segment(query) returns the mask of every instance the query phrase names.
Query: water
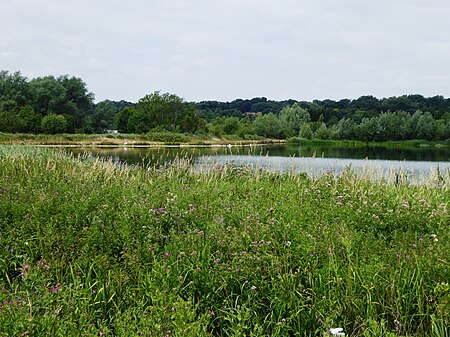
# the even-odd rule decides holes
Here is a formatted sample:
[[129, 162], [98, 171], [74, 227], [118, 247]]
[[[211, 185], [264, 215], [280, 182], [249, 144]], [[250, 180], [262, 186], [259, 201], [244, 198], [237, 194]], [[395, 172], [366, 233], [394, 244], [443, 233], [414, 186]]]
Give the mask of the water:
[[303, 172], [314, 174], [333, 171], [338, 172], [345, 168], [350, 167], [356, 171], [397, 172], [402, 172], [408, 177], [427, 176], [438, 171], [442, 174], [450, 174], [450, 148], [437, 148], [433, 147], [421, 148], [354, 147], [298, 146], [276, 144], [278, 145], [226, 146], [202, 147], [138, 147], [126, 148], [122, 147], [72, 148], [67, 150], [76, 154], [84, 154], [88, 153], [103, 157], [111, 158], [114, 162], [145, 166], [169, 163], [176, 158], [190, 158], [196, 167], [203, 169], [216, 165], [223, 165], [231, 163], [238, 166], [242, 165], [261, 168], [265, 170], [284, 172], [288, 171], [296, 173]]

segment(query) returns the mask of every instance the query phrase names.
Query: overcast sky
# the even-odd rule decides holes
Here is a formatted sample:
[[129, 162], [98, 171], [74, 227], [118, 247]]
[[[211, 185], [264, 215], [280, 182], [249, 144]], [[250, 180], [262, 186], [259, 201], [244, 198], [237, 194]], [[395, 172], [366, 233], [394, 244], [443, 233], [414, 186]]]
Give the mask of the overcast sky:
[[373, 95], [380, 98], [406, 94], [439, 95], [450, 97], [450, 0], [194, 0], [0, 0], [0, 70], [19, 71], [29, 79], [40, 76], [69, 74], [83, 79], [98, 101], [105, 99], [134, 101], [156, 90], [173, 93], [190, 101], [213, 100], [229, 101], [239, 98], [265, 97], [276, 100], [293, 98], [299, 100], [356, 98], [362, 95]]

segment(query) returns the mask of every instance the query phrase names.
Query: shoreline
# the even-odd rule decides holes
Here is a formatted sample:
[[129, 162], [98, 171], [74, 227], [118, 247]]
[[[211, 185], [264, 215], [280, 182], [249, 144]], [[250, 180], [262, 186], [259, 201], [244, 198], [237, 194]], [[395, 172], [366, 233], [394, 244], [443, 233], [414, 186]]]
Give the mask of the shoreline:
[[97, 134], [88, 135], [86, 134], [61, 134], [55, 135], [33, 134], [10, 134], [0, 133], [0, 144], [5, 145], [29, 145], [45, 147], [102, 147], [106, 148], [127, 147], [131, 148], [172, 147], [200, 147], [255, 146], [271, 144], [281, 144], [291, 146], [309, 146], [313, 145], [335, 147], [379, 147], [402, 148], [432, 147], [441, 148], [450, 148], [450, 142], [437, 141], [415, 140], [388, 141], [380, 142], [364, 142], [357, 140], [333, 140], [311, 139], [301, 139], [298, 141], [292, 141], [289, 139], [269, 139], [265, 138], [243, 139], [233, 139], [233, 137], [226, 137], [222, 138], [214, 137], [209, 138], [205, 137], [199, 137], [183, 134], [171, 133], [142, 135], [128, 134], [109, 135]]

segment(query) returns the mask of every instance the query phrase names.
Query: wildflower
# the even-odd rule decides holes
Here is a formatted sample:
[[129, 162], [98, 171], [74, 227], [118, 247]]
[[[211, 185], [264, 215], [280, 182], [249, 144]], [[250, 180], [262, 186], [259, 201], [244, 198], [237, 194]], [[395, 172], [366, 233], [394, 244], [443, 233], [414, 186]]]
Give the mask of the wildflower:
[[412, 247], [414, 248], [412, 249], [416, 249], [417, 247], [416, 243], [413, 243]]
[[163, 207], [159, 207], [161, 208], [156, 209], [155, 213], [157, 214], [155, 215], [164, 215], [165, 213], [165, 208]]
[[343, 328], [330, 328], [330, 333], [334, 336], [345, 336], [345, 333], [341, 332], [343, 331]]
[[149, 247], [148, 249], [149, 251], [153, 251], [157, 248], [153, 247]]
[[24, 265], [23, 269], [26, 270], [27, 270], [29, 269], [29, 265], [25, 264], [27, 265]]
[[215, 314], [214, 310], [211, 310], [210, 312], [211, 316], [214, 316]]
[[57, 283], [52, 289], [51, 288], [52, 292], [57, 293], [59, 291], [60, 283]]
[[165, 259], [168, 259], [170, 256], [170, 252], [166, 252], [164, 255]]
[[100, 337], [101, 336], [105, 335], [105, 332], [101, 331], [99, 333]]

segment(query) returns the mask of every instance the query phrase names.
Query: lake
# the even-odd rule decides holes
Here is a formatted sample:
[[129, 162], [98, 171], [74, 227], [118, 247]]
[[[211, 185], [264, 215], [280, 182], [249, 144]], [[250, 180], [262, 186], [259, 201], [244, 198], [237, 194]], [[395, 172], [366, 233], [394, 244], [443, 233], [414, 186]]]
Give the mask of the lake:
[[201, 170], [206, 170], [215, 165], [223, 165], [232, 163], [238, 166], [245, 166], [272, 171], [317, 174], [328, 172], [339, 172], [345, 168], [350, 167], [356, 171], [369, 171], [384, 175], [391, 173], [402, 172], [409, 178], [419, 179], [418, 177], [427, 178], [431, 174], [436, 174], [438, 170], [441, 174], [450, 175], [450, 148], [421, 147], [407, 148], [369, 147], [303, 146], [276, 144], [265, 144], [261, 145], [237, 146], [202, 146], [194, 147], [184, 146], [148, 147], [144, 146], [128, 147], [90, 147], [70, 148], [66, 149], [75, 154], [92, 154], [97, 156], [111, 158], [112, 162], [143, 166], [167, 164], [177, 158], [190, 158], [194, 166]]

